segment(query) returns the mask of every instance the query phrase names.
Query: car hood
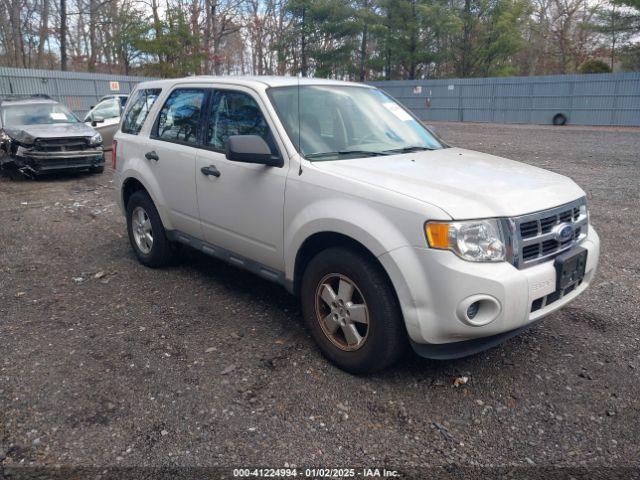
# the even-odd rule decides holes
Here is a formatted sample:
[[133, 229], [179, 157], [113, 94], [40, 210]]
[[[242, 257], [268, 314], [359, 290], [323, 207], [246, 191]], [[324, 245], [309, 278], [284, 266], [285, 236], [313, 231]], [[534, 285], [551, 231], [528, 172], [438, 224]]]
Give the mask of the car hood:
[[571, 201], [585, 195], [584, 191], [569, 178], [537, 167], [491, 155], [459, 148], [448, 148], [440, 150], [424, 151], [407, 154], [321, 162], [313, 163], [319, 169], [399, 193], [439, 207], [455, 219], [515, 216], [551, 208]]
[[80, 123], [58, 124], [26, 125], [22, 125], [14, 127], [6, 127], [4, 130], [9, 136], [19, 142], [28, 143], [33, 139], [38, 138], [54, 138], [77, 137], [91, 137], [96, 133], [94, 129], [87, 125], [79, 122]]

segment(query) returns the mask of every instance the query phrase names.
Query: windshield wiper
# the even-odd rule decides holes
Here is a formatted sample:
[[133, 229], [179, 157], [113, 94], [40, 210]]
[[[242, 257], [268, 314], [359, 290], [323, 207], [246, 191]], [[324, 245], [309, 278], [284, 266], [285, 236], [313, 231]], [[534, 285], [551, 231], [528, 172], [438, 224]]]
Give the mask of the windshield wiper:
[[435, 149], [433, 148], [432, 148], [424, 146], [408, 146], [406, 147], [405, 147], [394, 149], [385, 150], [384, 153], [388, 152], [409, 153], [419, 151], [430, 151]]
[[359, 150], [341, 150], [343, 151], [320, 152], [309, 154], [304, 155], [306, 159], [316, 158], [320, 158], [328, 156], [347, 155], [356, 155], [376, 156], [380, 156], [389, 155], [389, 153], [381, 152], [377, 151]]

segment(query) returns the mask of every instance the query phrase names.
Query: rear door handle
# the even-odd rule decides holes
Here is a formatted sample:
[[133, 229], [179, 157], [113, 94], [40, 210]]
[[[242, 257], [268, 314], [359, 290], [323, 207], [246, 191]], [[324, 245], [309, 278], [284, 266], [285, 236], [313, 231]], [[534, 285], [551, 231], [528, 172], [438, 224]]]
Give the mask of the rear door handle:
[[155, 160], [156, 162], [159, 160], [159, 156], [158, 155], [155, 151], [152, 151], [145, 153], [145, 158], [148, 160]]
[[219, 170], [213, 165], [209, 165], [201, 168], [201, 173], [207, 176], [211, 176], [220, 177], [221, 174]]

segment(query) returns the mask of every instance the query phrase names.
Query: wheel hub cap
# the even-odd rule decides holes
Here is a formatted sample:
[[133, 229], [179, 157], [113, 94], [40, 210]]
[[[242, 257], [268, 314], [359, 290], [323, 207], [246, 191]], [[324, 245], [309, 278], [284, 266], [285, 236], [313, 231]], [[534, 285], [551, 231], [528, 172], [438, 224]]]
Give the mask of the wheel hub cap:
[[153, 245], [153, 232], [150, 219], [146, 211], [141, 207], [136, 207], [132, 213], [132, 229], [134, 240], [138, 249], [144, 254], [147, 254], [151, 252]]

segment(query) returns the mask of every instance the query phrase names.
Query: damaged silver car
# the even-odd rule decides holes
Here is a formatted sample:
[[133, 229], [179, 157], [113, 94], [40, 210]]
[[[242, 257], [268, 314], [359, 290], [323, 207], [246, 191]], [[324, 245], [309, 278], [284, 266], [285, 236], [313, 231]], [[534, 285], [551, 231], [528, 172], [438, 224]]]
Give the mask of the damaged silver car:
[[0, 97], [0, 170], [16, 170], [28, 176], [33, 176], [54, 171], [89, 170], [94, 173], [101, 173], [104, 169], [104, 154], [102, 146], [103, 140], [100, 134], [89, 126], [79, 121], [77, 117], [63, 105], [44, 95], [20, 96]]

